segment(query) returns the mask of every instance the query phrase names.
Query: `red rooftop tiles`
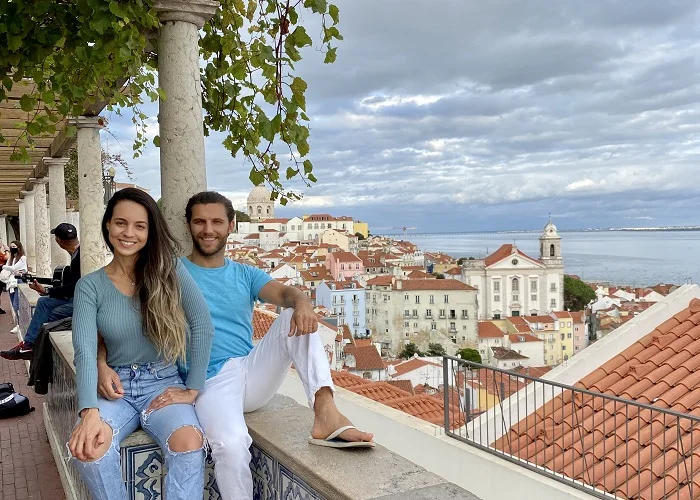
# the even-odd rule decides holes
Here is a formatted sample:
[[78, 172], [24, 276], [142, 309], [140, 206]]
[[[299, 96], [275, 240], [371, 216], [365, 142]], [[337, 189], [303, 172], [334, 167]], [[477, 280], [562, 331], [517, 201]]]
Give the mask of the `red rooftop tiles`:
[[[577, 394], [573, 399], [570, 391], [566, 391], [511, 428], [495, 445], [499, 449], [622, 498], [645, 500], [668, 498], [700, 498], [700, 423], [612, 401]], [[661, 324], [652, 332], [593, 371], [577, 383], [578, 387], [647, 404], [700, 418], [700, 314], [700, 300], [694, 298], [687, 308]]]

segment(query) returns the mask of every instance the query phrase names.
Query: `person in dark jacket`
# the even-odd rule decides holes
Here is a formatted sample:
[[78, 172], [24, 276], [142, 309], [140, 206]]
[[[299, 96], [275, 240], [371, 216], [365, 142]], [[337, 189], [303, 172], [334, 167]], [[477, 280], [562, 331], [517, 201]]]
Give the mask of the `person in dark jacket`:
[[9, 350], [0, 352], [0, 357], [10, 360], [30, 360], [35, 342], [42, 324], [73, 316], [73, 299], [76, 283], [81, 278], [80, 267], [80, 244], [75, 226], [68, 223], [62, 223], [50, 232], [55, 236], [56, 243], [71, 255], [71, 264], [64, 274], [63, 283], [59, 286], [46, 288], [35, 280], [28, 286], [42, 295], [37, 302], [30, 324], [24, 336], [24, 341]]

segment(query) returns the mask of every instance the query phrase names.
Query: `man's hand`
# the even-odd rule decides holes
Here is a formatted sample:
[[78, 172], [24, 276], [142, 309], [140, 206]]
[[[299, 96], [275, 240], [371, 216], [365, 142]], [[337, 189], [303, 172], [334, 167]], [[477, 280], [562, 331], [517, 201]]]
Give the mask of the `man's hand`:
[[124, 396], [124, 390], [118, 375], [114, 370], [105, 363], [98, 362], [98, 393], [105, 398], [109, 400], [113, 400], [121, 398]]
[[29, 285], [29, 287], [37, 292], [41, 295], [46, 295], [47, 293], [46, 288], [35, 280], [33, 280]]
[[294, 312], [290, 324], [290, 329], [289, 336], [296, 336], [307, 335], [316, 332], [318, 329], [318, 318], [311, 304], [308, 300], [298, 300], [294, 308]]
[[153, 399], [146, 411], [146, 414], [172, 404], [188, 404], [193, 405], [198, 394], [198, 390], [188, 389], [183, 389], [175, 387], [170, 387], [157, 397]]

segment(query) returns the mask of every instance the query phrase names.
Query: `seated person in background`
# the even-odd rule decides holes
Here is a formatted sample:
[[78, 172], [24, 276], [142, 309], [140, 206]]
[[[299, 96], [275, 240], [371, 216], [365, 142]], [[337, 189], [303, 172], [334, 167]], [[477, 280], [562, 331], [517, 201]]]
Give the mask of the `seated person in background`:
[[[9, 253], [9, 248], [5, 245], [4, 241], [0, 240], [0, 270], [8, 261], [10, 256]], [[4, 281], [0, 281], [0, 298], [1, 296], [1, 292], [6, 289], [6, 284]], [[6, 311], [0, 307], [0, 314], [6, 314]]]
[[[192, 500], [202, 498], [204, 487], [204, 438], [193, 405], [199, 390], [204, 388], [210, 348], [214, 331], [204, 297], [183, 264], [177, 259], [174, 240], [153, 198], [139, 189], [128, 188], [117, 192], [108, 202], [102, 223], [102, 234], [114, 257], [108, 265], [82, 278], [77, 285], [73, 329], [79, 421], [73, 431], [68, 445], [75, 467], [93, 497], [102, 500], [123, 500], [128, 498], [120, 463], [120, 442], [141, 426], [161, 447], [167, 472], [163, 485], [163, 497], [169, 500]], [[108, 352], [104, 362], [115, 371], [124, 390], [121, 399], [108, 400], [98, 396], [98, 328]], [[184, 383], [178, 372], [177, 361], [189, 363], [189, 372]]]
[[28, 286], [42, 295], [38, 300], [29, 326], [24, 336], [24, 340], [10, 350], [0, 352], [0, 357], [10, 360], [27, 360], [31, 359], [34, 343], [41, 327], [45, 323], [59, 320], [72, 316], [73, 312], [73, 298], [76, 284], [80, 277], [80, 244], [75, 227], [71, 224], [62, 223], [50, 232], [55, 235], [55, 239], [60, 248], [68, 252], [71, 256], [70, 267], [65, 271], [62, 286], [46, 288], [35, 280]]

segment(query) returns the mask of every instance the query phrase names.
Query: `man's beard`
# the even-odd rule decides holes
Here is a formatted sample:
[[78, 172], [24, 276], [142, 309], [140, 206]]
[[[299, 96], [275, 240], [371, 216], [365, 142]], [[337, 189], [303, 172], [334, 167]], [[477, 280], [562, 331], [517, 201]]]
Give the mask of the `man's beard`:
[[200, 254], [206, 257], [212, 256], [217, 254], [222, 251], [226, 244], [226, 240], [223, 240], [220, 245], [217, 246], [214, 250], [210, 251], [205, 251], [200, 245], [200, 244], [194, 236], [192, 239], [195, 250]]

